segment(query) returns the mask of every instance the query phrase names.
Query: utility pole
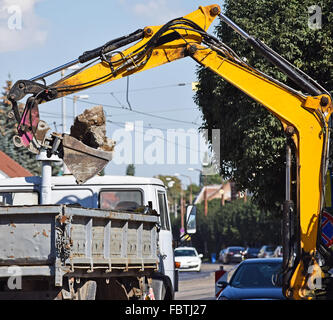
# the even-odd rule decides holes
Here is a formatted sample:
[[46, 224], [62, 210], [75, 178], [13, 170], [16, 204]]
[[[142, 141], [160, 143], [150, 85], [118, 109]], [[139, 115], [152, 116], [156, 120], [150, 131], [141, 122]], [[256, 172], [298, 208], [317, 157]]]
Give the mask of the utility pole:
[[[66, 101], [64, 96], [63, 96], [61, 101], [62, 105], [62, 121], [63, 133], [66, 133], [67, 130], [66, 125]], [[63, 79], [65, 75], [65, 69], [61, 70], [61, 79]]]
[[77, 106], [76, 104], [78, 99], [88, 99], [89, 97], [89, 95], [77, 95], [79, 96], [74, 95], [73, 98], [73, 121], [74, 121], [77, 115]]
[[[65, 133], [67, 132], [66, 121], [66, 101], [64, 96], [63, 95], [61, 102], [62, 100], [62, 121], [63, 133]], [[74, 65], [67, 68], [61, 70], [61, 79], [63, 79], [65, 75], [65, 70], [71, 69], [69, 70], [76, 70], [80, 68], [76, 65]], [[65, 163], [63, 161], [63, 174], [70, 174], [70, 172]]]
[[180, 236], [181, 236], [185, 233], [184, 222], [184, 204], [183, 189], [181, 189], [180, 205], [181, 217], [181, 221]]
[[208, 212], [208, 203], [207, 190], [207, 186], [204, 186], [204, 215], [207, 216]]

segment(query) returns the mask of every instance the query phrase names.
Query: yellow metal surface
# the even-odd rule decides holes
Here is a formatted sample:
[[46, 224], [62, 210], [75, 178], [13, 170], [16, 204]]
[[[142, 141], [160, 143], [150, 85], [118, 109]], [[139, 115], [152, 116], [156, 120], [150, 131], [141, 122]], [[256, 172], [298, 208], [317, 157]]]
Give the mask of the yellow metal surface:
[[[80, 90], [73, 89], [73, 91], [68, 91], [61, 93], [58, 97], [70, 94], [76, 91], [81, 91], [86, 87], [100, 85], [123, 77], [159, 66], [164, 64], [185, 57], [186, 42], [182, 39], [185, 39], [189, 43], [201, 43], [202, 38], [198, 33], [180, 29], [177, 30], [183, 38], [169, 42], [156, 48], [145, 66], [135, 66], [130, 71], [124, 70], [120, 71], [113, 77], [109, 64], [105, 62], [101, 62], [65, 79], [56, 82], [50, 86], [58, 89], [64, 86], [77, 86]], [[219, 5], [210, 5], [205, 7], [200, 6], [199, 9], [183, 17], [193, 21], [203, 29], [207, 30], [220, 11]], [[123, 57], [128, 57], [129, 62], [137, 52], [135, 51], [148, 42], [151, 38], [163, 26], [151, 26], [145, 28], [145, 37], [134, 45], [125, 50], [120, 54], [114, 55], [111, 59], [115, 70], [123, 63]], [[89, 83], [89, 85], [85, 85], [81, 88], [83, 83]], [[164, 34], [169, 34], [173, 31], [169, 31]], [[215, 12], [213, 8], [217, 8]]]
[[[323, 126], [315, 110], [319, 109], [325, 113], [327, 120], [331, 112], [331, 100], [329, 106], [324, 111], [320, 104], [321, 96], [308, 99], [301, 95], [294, 94], [286, 89], [252, 71], [242, 67], [220, 56], [214, 51], [198, 46], [198, 50], [193, 54], [193, 58], [199, 63], [209, 68], [261, 104], [277, 117], [282, 122], [284, 126], [290, 125], [294, 126], [296, 130], [295, 139], [297, 143], [298, 173], [299, 189], [298, 193], [299, 199], [298, 205], [300, 221], [300, 235], [301, 247], [306, 253], [313, 254], [316, 249], [318, 221], [320, 210], [320, 202], [322, 189], [321, 164], [324, 145]], [[308, 291], [306, 289], [307, 281], [307, 270], [303, 270], [303, 263], [301, 262], [293, 276], [290, 283], [294, 299], [307, 298], [303, 293]], [[312, 108], [308, 108], [310, 102]]]

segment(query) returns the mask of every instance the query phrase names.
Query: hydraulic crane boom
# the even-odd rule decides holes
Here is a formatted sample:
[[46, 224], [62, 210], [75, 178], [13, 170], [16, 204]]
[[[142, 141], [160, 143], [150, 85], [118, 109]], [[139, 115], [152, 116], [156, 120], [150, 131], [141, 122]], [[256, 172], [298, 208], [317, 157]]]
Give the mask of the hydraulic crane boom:
[[[261, 104], [281, 121], [288, 139], [288, 150], [293, 147], [297, 161], [297, 199], [290, 199], [290, 171], [286, 171], [286, 201], [284, 207], [283, 247], [284, 251], [283, 264], [283, 292], [288, 298], [301, 299], [309, 299], [315, 297], [320, 293], [328, 293], [326, 287], [319, 291], [311, 285], [313, 278], [319, 276], [325, 279], [327, 270], [331, 268], [330, 263], [331, 256], [323, 247], [320, 241], [320, 223], [328, 158], [329, 130], [328, 121], [332, 112], [332, 101], [328, 92], [309, 77], [294, 67], [272, 50], [259, 41], [250, 36], [222, 14], [218, 4], [200, 8], [185, 17], [175, 19], [162, 26], [146, 27], [126, 36], [115, 39], [96, 49], [83, 53], [78, 59], [28, 80], [20, 80], [14, 86], [8, 98], [13, 102], [14, 111], [19, 124], [19, 136], [26, 138], [25, 146], [30, 145], [34, 137], [43, 136], [39, 127], [38, 104], [45, 102], [167, 63], [188, 56], [200, 64], [208, 68]], [[211, 23], [218, 16], [243, 36], [253, 48], [274, 64], [299, 86], [304, 93], [295, 90], [250, 67], [228, 47], [216, 38], [206, 32]], [[35, 82], [73, 64], [91, 62], [96, 62], [50, 85]], [[37, 139], [38, 148], [46, 147], [54, 153], [60, 152], [62, 142], [54, 139], [46, 145], [45, 138]], [[15, 108], [16, 101], [23, 98], [26, 94], [31, 94], [22, 117]], [[118, 51], [123, 45], [129, 48]]]

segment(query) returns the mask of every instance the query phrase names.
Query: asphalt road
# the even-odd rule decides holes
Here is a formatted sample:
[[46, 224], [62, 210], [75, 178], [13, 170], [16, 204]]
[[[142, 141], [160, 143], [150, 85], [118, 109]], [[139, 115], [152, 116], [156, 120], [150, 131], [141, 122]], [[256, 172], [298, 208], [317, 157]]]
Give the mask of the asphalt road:
[[[175, 295], [175, 300], [215, 300], [215, 271], [220, 270], [221, 263], [212, 264], [210, 263], [203, 263], [201, 272], [183, 271], [179, 272], [179, 291]], [[223, 265], [225, 271], [229, 271], [235, 266], [233, 265]]]

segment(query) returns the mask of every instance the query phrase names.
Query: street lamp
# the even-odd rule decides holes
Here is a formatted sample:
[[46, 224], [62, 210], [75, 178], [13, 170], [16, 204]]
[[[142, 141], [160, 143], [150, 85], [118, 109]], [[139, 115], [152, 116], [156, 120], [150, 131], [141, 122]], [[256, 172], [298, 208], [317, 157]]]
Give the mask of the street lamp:
[[[66, 133], [67, 130], [66, 125], [66, 104], [65, 97], [62, 97], [62, 119], [63, 133]], [[76, 65], [71, 66], [67, 68], [61, 70], [61, 79], [63, 79], [65, 75], [65, 71], [68, 70], [77, 70], [81, 68], [76, 64]]]
[[[63, 133], [66, 133], [67, 130], [66, 125], [66, 101], [64, 96], [63, 95], [61, 102], [62, 100], [62, 121]], [[61, 79], [63, 79], [65, 75], [65, 71], [68, 70], [77, 70], [81, 68], [76, 64], [77, 65], [73, 65], [61, 70]], [[63, 174], [70, 174], [70, 172], [65, 163], [63, 161]]]
[[73, 119], [74, 121], [77, 115], [77, 108], [76, 103], [78, 99], [89, 99], [89, 95], [77, 95], [79, 96], [74, 95], [73, 98]]

